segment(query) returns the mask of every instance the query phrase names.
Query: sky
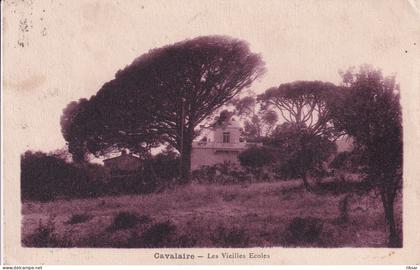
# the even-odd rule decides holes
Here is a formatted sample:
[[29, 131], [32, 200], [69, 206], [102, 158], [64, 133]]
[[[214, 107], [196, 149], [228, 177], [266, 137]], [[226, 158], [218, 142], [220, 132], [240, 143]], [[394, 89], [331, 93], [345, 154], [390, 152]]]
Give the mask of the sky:
[[252, 51], [261, 54], [266, 64], [267, 73], [250, 88], [258, 94], [270, 87], [297, 80], [319, 80], [340, 83], [338, 71], [366, 63], [381, 68], [386, 76], [395, 73], [403, 91], [417, 85], [410, 79], [415, 75], [419, 75], [419, 16], [412, 1], [331, 1], [319, 1], [168, 1], [5, 1], [4, 6], [4, 75], [5, 123], [19, 141], [14, 151], [22, 153], [27, 149], [49, 151], [64, 147], [65, 142], [61, 134], [59, 121], [63, 109], [69, 102], [94, 95], [104, 83], [112, 79], [115, 73], [152, 48], [158, 47], [203, 35], [226, 35], [247, 41]]

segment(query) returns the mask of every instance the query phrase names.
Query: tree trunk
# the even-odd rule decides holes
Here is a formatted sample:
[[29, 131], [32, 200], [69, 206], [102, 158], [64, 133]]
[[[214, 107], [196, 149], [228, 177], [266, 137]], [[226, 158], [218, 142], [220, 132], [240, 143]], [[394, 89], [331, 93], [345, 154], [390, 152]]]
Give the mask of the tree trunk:
[[302, 178], [304, 186], [307, 191], [310, 191], [311, 189], [310, 185], [309, 184], [307, 177], [307, 172], [305, 172], [302, 174]]
[[387, 186], [386, 186], [381, 189], [381, 197], [384, 209], [385, 219], [386, 223], [388, 226], [388, 230], [389, 236], [388, 240], [389, 247], [400, 247], [401, 245], [395, 222], [394, 211], [394, 204], [395, 194], [393, 191], [393, 187]]
[[391, 205], [389, 205], [387, 210], [389, 233], [389, 246], [392, 247], [400, 247], [400, 242], [399, 237], [397, 232], [395, 223], [394, 214], [393, 204]]
[[184, 134], [183, 145], [181, 153], [180, 162], [181, 162], [180, 167], [180, 175], [181, 181], [185, 183], [189, 181], [191, 176], [191, 156], [192, 148], [193, 134], [193, 130], [187, 130]]

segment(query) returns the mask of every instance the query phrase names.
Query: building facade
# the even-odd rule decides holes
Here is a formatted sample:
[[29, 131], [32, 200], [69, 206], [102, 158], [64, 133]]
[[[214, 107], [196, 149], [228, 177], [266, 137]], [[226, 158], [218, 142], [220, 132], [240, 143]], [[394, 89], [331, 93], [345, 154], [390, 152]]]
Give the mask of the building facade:
[[142, 168], [143, 164], [141, 159], [123, 150], [120, 156], [115, 157], [107, 159], [104, 160], [104, 167], [109, 171], [111, 175], [116, 175], [120, 174], [121, 175], [125, 175], [134, 173], [138, 171]]
[[247, 142], [241, 142], [240, 137], [240, 125], [234, 120], [232, 119], [224, 124], [213, 128], [209, 138], [199, 141], [193, 142], [191, 158], [191, 170], [196, 170], [203, 166], [211, 166], [220, 163], [229, 162], [235, 165], [240, 165], [238, 157], [239, 153], [251, 146], [256, 144], [245, 143]]

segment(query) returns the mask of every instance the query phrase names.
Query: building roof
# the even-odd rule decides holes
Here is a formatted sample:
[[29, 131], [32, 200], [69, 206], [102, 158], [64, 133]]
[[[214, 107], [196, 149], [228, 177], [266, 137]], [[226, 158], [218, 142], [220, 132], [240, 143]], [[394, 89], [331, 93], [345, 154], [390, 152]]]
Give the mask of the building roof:
[[228, 121], [226, 121], [221, 124], [215, 125], [212, 129], [214, 130], [222, 128], [222, 129], [229, 128], [241, 128], [241, 127], [237, 121], [233, 118], [232, 118]]
[[113, 158], [104, 159], [103, 162], [113, 160], [117, 160], [121, 158], [129, 158], [138, 160], [142, 160], [139, 157], [135, 156], [132, 154], [131, 153], [127, 154], [122, 153], [120, 156], [112, 157]]
[[241, 128], [241, 127], [237, 121], [233, 118], [232, 117], [229, 121], [228, 125], [226, 126], [228, 127]]

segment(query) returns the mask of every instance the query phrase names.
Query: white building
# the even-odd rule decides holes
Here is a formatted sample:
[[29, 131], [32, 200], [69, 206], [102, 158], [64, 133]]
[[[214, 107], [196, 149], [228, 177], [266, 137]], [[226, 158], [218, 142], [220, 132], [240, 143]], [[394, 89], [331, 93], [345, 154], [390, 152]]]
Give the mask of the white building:
[[238, 157], [239, 153], [254, 144], [243, 142], [240, 141], [240, 125], [234, 120], [232, 119], [224, 124], [213, 129], [210, 138], [204, 141], [194, 141], [191, 156], [191, 170], [199, 169], [201, 166], [212, 165], [219, 163], [228, 162], [239, 165], [239, 161]]

